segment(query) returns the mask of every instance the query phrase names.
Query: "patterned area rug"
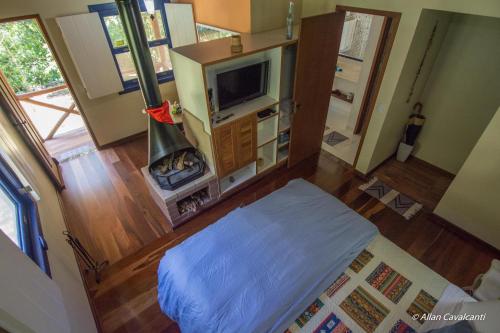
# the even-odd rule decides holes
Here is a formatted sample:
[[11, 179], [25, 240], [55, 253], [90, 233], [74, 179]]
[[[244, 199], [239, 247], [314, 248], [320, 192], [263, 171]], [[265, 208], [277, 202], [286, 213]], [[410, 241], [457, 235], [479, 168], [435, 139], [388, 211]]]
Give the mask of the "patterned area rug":
[[348, 139], [349, 138], [335, 131], [332, 132], [324, 136], [323, 141], [332, 147]]
[[426, 320], [423, 320], [424, 316], [430, 313], [436, 304], [437, 304], [438, 300], [425, 291], [421, 289], [414, 301], [410, 306], [407, 311], [410, 316], [414, 316], [418, 315], [418, 320], [421, 324]]
[[369, 182], [360, 186], [359, 189], [380, 201], [402, 216], [407, 220], [411, 219], [413, 216], [421, 210], [423, 206], [419, 203], [405, 195], [393, 189], [381, 181], [377, 177], [373, 177]]
[[[382, 236], [378, 236], [353, 262], [350, 267], [333, 282], [292, 324], [284, 333], [345, 333], [352, 332], [361, 333], [365, 332], [384, 333], [415, 333], [422, 325], [421, 315], [432, 311], [437, 301], [438, 296], [442, 294], [448, 282]], [[412, 277], [411, 281], [398, 272], [404, 272], [405, 276]], [[420, 315], [414, 319], [412, 315]]]
[[377, 299], [361, 287], [357, 287], [339, 306], [360, 326], [367, 332], [374, 332], [378, 326], [385, 318], [389, 312], [389, 311], [384, 305], [377, 301]]
[[349, 268], [353, 270], [354, 272], [359, 273], [364, 266], [369, 263], [372, 258], [373, 258], [373, 254], [366, 250], [363, 250], [354, 260], [350, 265]]
[[412, 282], [397, 272], [389, 266], [382, 261], [373, 272], [367, 277], [366, 281], [373, 287], [378, 290], [389, 299], [394, 303], [397, 304], [409, 288], [411, 286]]

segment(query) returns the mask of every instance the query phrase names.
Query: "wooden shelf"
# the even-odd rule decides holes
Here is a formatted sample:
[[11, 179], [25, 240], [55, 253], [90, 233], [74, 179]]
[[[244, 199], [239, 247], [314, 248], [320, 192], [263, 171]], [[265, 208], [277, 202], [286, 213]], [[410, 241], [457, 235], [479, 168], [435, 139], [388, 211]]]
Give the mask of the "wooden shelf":
[[257, 157], [257, 173], [261, 173], [266, 170], [276, 165], [277, 151], [276, 140], [274, 140], [258, 148]]
[[263, 143], [258, 145], [257, 148], [259, 148], [268, 144], [278, 139], [275, 137], [273, 138], [272, 138], [268, 140]]
[[278, 145], [278, 149], [289, 145], [289, 141], [279, 144]]
[[221, 179], [220, 183], [221, 195], [240, 185], [246, 181], [250, 179], [256, 175], [256, 162], [253, 162], [248, 165]]
[[247, 115], [261, 111], [274, 106], [278, 104], [278, 100], [274, 99], [269, 96], [265, 95], [234, 106], [230, 108], [224, 110], [217, 113], [217, 118], [220, 119], [225, 117], [231, 115], [230, 117], [218, 123], [213, 123], [212, 127], [215, 128], [234, 121]]
[[231, 42], [231, 37], [225, 38], [194, 44], [173, 48], [172, 51], [182, 55], [185, 57], [205, 66], [216, 63], [233, 59], [269, 49], [292, 44], [297, 43], [299, 32], [299, 25], [294, 26], [293, 37], [291, 40], [286, 39], [286, 33], [284, 28], [278, 29], [256, 34], [240, 33], [243, 49], [241, 53], [232, 53], [230, 48]]
[[359, 61], [353, 60], [345, 57], [339, 56], [337, 62], [338, 67], [342, 68], [342, 71], [335, 73], [335, 77], [343, 79], [354, 83], [358, 82], [361, 70], [363, 63]]
[[347, 95], [342, 93], [338, 91], [332, 91], [332, 96], [345, 102], [350, 103], [352, 104], [353, 102], [354, 96], [353, 99], [349, 99]]

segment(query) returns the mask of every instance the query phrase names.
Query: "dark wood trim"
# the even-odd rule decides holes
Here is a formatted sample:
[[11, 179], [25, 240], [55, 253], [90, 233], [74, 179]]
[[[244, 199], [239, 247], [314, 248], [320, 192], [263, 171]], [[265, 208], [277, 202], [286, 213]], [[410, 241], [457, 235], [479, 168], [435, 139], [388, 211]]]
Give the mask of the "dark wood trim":
[[353, 103], [353, 99], [348, 99], [346, 94], [344, 94], [341, 92], [337, 90], [333, 90], [331, 94], [336, 98], [348, 103], [352, 104]]
[[60, 175], [60, 170], [58, 170], [58, 166], [48, 152], [44, 144], [43, 139], [38, 132], [25, 112], [11, 87], [2, 72], [0, 70], [0, 105], [13, 126], [17, 131], [28, 148], [44, 170], [56, 189], [59, 191], [64, 189], [64, 183]]
[[[392, 47], [400, 21], [401, 13], [397, 12], [386, 11], [346, 6], [336, 5], [336, 11], [349, 11], [375, 15], [381, 16], [385, 17], [383, 29], [379, 41], [379, 45], [377, 45], [376, 58], [372, 67], [377, 69], [372, 79], [373, 83], [370, 84], [370, 93], [368, 98], [367, 98], [365, 111], [364, 120], [361, 121], [361, 138], [353, 165], [356, 166], [364, 141], [368, 127], [374, 108], [375, 104], [381, 85]], [[365, 99], [367, 94], [365, 90], [365, 96], [362, 98]]]
[[364, 60], [362, 59], [350, 56], [340, 53], [339, 52], [338, 56], [349, 59], [355, 61], [359, 62], [363, 62]]
[[364, 89], [362, 101], [360, 105], [360, 108], [354, 129], [354, 134], [358, 134], [362, 131], [363, 125], [367, 118], [368, 108], [372, 90], [373, 92], [378, 67], [380, 64], [380, 50], [384, 50], [387, 35], [388, 23], [388, 18], [384, 16], [384, 19], [380, 33], [378, 39], [376, 49], [374, 56], [375, 58], [372, 64], [365, 89]]
[[[68, 250], [71, 248], [76, 262], [85, 291], [87, 298], [97, 330], [99, 333], [103, 332], [102, 326], [98, 316], [97, 308], [94, 301], [93, 297], [90, 293], [91, 287], [86, 276], [87, 272], [84, 271], [83, 264], [78, 263], [79, 259], [75, 251], [72, 247], [68, 245]], [[56, 192], [57, 197], [59, 206], [63, 217], [63, 220], [66, 230], [73, 234], [68, 220], [63, 201], [60, 195], [60, 192]]]
[[34, 19], [37, 23], [48, 46], [50, 51], [56, 62], [68, 88], [73, 99], [79, 110], [83, 120], [86, 128], [89, 133], [92, 140], [97, 149], [101, 148], [90, 125], [83, 109], [75, 93], [72, 85], [67, 74], [65, 69], [56, 52], [54, 45], [51, 40], [42, 19], [39, 14], [34, 14], [30, 15], [26, 15], [0, 19], [0, 23], [4, 23], [18, 21], [23, 20]]
[[142, 137], [147, 136], [148, 131], [146, 130], [120, 139], [100, 146], [97, 150], [102, 150], [110, 148], [124, 144], [129, 142], [134, 141]]
[[347, 11], [361, 13], [375, 15], [389, 17], [393, 17], [393, 18], [402, 16], [401, 15], [401, 14], [402, 13], [389, 11], [366, 8], [357, 7], [341, 5], [337, 5], [336, 7], [336, 11]]

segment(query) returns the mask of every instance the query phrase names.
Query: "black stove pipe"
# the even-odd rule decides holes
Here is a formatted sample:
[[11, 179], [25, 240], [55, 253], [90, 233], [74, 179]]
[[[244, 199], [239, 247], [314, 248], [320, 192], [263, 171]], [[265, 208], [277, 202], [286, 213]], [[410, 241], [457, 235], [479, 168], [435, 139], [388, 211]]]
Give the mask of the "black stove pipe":
[[[138, 0], [116, 0], [120, 16], [131, 54], [137, 73], [140, 88], [147, 108], [155, 108], [162, 106], [162, 99], [155, 71], [150, 52], [138, 2]], [[148, 144], [149, 146], [149, 168], [164, 157], [176, 151], [184, 149], [192, 148], [192, 146], [176, 126], [164, 123], [161, 123], [149, 116]]]
[[138, 2], [137, 0], [116, 0], [120, 16], [131, 54], [133, 60], [136, 68], [139, 84], [147, 107], [159, 107], [163, 104], [158, 84], [156, 75], [151, 56]]

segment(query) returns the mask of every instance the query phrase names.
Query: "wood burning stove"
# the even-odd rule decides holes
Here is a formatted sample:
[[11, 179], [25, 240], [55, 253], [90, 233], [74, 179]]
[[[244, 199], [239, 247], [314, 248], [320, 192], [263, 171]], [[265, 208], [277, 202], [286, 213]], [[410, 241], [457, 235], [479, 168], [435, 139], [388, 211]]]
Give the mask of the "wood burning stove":
[[149, 172], [161, 188], [165, 190], [173, 190], [200, 177], [204, 174], [205, 166], [205, 162], [202, 154], [197, 150], [191, 147], [178, 150], [165, 156], [149, 166]]
[[[153, 114], [149, 118], [148, 143], [149, 155], [148, 170], [160, 187], [165, 190], [174, 190], [204, 175], [205, 169], [205, 162], [201, 153], [190, 144], [177, 126], [168, 122], [172, 120], [168, 112], [168, 103], [163, 103], [154, 67], [152, 61], [139, 7], [137, 0], [116, 0], [124, 30], [136, 69], [139, 83], [145, 102], [148, 113]], [[163, 113], [163, 117], [157, 117], [158, 112]]]

